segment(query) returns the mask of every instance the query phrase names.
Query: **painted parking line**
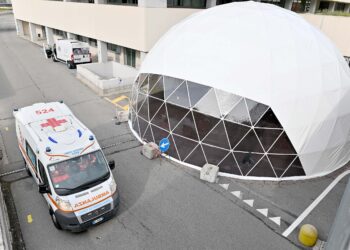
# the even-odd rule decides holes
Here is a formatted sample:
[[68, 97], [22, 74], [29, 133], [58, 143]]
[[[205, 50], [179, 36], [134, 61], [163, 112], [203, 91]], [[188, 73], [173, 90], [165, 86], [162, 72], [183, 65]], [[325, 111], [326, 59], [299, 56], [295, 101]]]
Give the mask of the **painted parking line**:
[[113, 103], [114, 104], [115, 104], [125, 99], [128, 99], [128, 97], [124, 95], [120, 96], [110, 101]]
[[125, 111], [128, 111], [129, 109], [129, 97], [128, 97], [124, 95], [117, 97], [113, 99], [105, 98], [105, 99], [117, 107]]
[[31, 214], [30, 214], [28, 215], [27, 216], [27, 221], [30, 225], [33, 221], [33, 219]]

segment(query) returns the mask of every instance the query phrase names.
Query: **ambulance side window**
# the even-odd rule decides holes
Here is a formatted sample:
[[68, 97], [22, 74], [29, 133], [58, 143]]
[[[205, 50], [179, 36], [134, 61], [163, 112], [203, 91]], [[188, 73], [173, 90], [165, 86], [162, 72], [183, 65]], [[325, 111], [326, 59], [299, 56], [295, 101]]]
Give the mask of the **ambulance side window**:
[[28, 143], [27, 141], [26, 143], [26, 151], [30, 160], [34, 167], [35, 165], [36, 167], [36, 156], [34, 152]]
[[39, 159], [38, 164], [39, 169], [41, 180], [42, 180], [44, 184], [48, 185], [48, 182], [46, 173], [43, 165], [40, 161]]

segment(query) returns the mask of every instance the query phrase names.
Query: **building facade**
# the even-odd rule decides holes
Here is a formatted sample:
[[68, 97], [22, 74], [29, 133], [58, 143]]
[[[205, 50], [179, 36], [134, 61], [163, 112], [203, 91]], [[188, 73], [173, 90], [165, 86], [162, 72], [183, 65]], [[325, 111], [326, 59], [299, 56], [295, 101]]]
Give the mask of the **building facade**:
[[[172, 26], [188, 16], [203, 9], [231, 2], [231, 0], [111, 0], [12, 0], [18, 35], [26, 37], [36, 43], [46, 43], [52, 45], [58, 38], [70, 38], [88, 42], [95, 61], [103, 62], [112, 61], [138, 69], [146, 54], [160, 37]], [[332, 10], [341, 10], [349, 13], [350, 0], [342, 0], [342, 2], [332, 2], [328, 5], [318, 0], [307, 1], [291, 0], [262, 0], [294, 11], [303, 12], [307, 11], [314, 12], [324, 9], [326, 5]], [[350, 56], [350, 32], [345, 30], [346, 35], [335, 32], [334, 25], [330, 22], [329, 32], [324, 32], [340, 42], [334, 41], [345, 56]], [[320, 28], [325, 24], [325, 16], [305, 15], [309, 21]], [[350, 25], [350, 18], [344, 17], [343, 26]]]

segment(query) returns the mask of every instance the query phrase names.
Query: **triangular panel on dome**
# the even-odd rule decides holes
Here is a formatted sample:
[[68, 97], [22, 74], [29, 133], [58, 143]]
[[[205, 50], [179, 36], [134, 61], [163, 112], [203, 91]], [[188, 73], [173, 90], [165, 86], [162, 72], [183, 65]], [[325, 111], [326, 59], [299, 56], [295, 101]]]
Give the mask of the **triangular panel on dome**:
[[285, 130], [279, 137], [273, 145], [269, 151], [269, 153], [273, 153], [288, 154], [296, 154], [296, 152], [286, 133], [285, 134]]
[[173, 137], [177, 147], [177, 150], [182, 161], [186, 158], [189, 154], [198, 144], [198, 142], [182, 137], [177, 135], [173, 134]]
[[168, 103], [166, 103], [167, 110], [168, 114], [170, 129], [173, 130], [184, 117], [190, 112], [188, 109], [184, 108]]
[[230, 142], [231, 148], [234, 148], [237, 144], [237, 143], [241, 141], [243, 137], [247, 134], [250, 129], [250, 127], [227, 121], [224, 121], [228, 137]]
[[189, 154], [185, 160], [185, 162], [199, 167], [202, 167], [207, 163], [201, 145], [198, 144], [194, 150]]
[[139, 135], [141, 138], [142, 140], [142, 137], [144, 134], [146, 130], [146, 127], [147, 129], [149, 123], [140, 117], [139, 116], [138, 122], [139, 120], [139, 124], [140, 134]]
[[231, 111], [234, 106], [240, 101], [242, 97], [237, 95], [235, 95], [226, 91], [215, 89], [215, 91], [217, 98], [221, 115], [225, 116], [226, 115]]
[[229, 152], [229, 151], [221, 149], [204, 144], [202, 144], [202, 147], [204, 151], [207, 161], [210, 164], [217, 165], [226, 157]]
[[229, 153], [226, 157], [219, 165], [219, 171], [221, 172], [228, 173], [236, 175], [242, 175], [241, 171], [240, 171], [239, 167], [236, 162], [232, 153]]
[[296, 155], [278, 155], [268, 154], [268, 157], [274, 169], [277, 176], [277, 177], [281, 177], [281, 176], [290, 165], [297, 157]]
[[246, 175], [255, 165], [264, 155], [265, 154], [257, 154], [249, 152], [235, 152], [234, 150], [234, 155], [240, 168], [243, 175]]
[[197, 130], [201, 141], [207, 134], [208, 134], [208, 132], [212, 130], [220, 121], [220, 119], [200, 113], [194, 111], [193, 114], [196, 124]]
[[281, 177], [298, 176], [305, 176], [305, 172], [299, 159], [299, 157], [297, 157], [293, 162], [291, 165]]
[[169, 135], [168, 138], [170, 143], [170, 147], [169, 148], [166, 152], [166, 154], [176, 159], [180, 160], [179, 156], [177, 152], [176, 146], [174, 141], [172, 135]]
[[182, 136], [198, 141], [197, 131], [194, 122], [192, 114], [192, 112], [189, 112], [185, 117], [176, 127], [172, 132]]
[[149, 117], [148, 104], [148, 99], [146, 98], [139, 110], [138, 113], [139, 116], [143, 118], [147, 121], [151, 120], [150, 119]]
[[144, 81], [140, 84], [139, 88], [139, 92], [144, 94], [148, 94], [149, 90], [148, 76], [147, 76]]
[[225, 119], [226, 120], [246, 125], [251, 126], [251, 123], [250, 118], [244, 98], [242, 98], [232, 109], [226, 116]]
[[174, 92], [177, 87], [184, 82], [184, 80], [176, 78], [165, 76], [164, 77], [164, 99], [166, 99]]
[[251, 121], [253, 125], [259, 120], [268, 109], [269, 107], [261, 103], [245, 98], [248, 109], [250, 115]]
[[264, 153], [264, 151], [253, 129], [251, 129], [248, 133], [242, 140], [242, 141], [238, 143], [238, 145], [233, 149], [236, 151], [243, 151], [260, 153]]
[[154, 116], [152, 120], [151, 119], [151, 123], [156, 125], [164, 129], [169, 131], [169, 124], [167, 116], [166, 107], [164, 103]]
[[224, 121], [220, 121], [213, 130], [209, 132], [207, 136], [203, 139], [203, 143], [204, 143], [227, 149], [230, 149], [230, 145], [229, 144], [228, 139], [223, 122]]
[[149, 126], [147, 127], [145, 132], [142, 137], [143, 141], [150, 142], [154, 142], [153, 133], [152, 135], [151, 125], [147, 125]]
[[138, 87], [139, 87], [145, 82], [143, 81], [148, 81], [148, 74], [144, 73], [140, 73], [142, 74], [139, 74], [138, 80], [139, 78], [138, 85], [139, 83]]
[[[155, 82], [149, 83], [149, 90], [150, 88], [149, 95], [151, 96], [159, 99], [164, 100], [164, 92], [163, 77], [161, 76], [157, 76], [159, 77], [157, 81]], [[151, 78], [150, 76], [150, 80], [151, 82]], [[155, 78], [154, 80], [156, 80]]]
[[135, 132], [141, 137], [140, 134], [139, 125], [138, 118], [137, 115], [133, 123], [132, 127]]
[[221, 117], [220, 110], [218, 104], [218, 103], [214, 89], [210, 89], [208, 93], [200, 99], [193, 109], [193, 110], [219, 118]]
[[166, 100], [166, 101], [170, 103], [188, 108], [190, 107], [190, 104], [188, 91], [186, 82], [184, 81]]
[[190, 102], [192, 107], [196, 105], [199, 100], [211, 89], [210, 87], [200, 84], [195, 83], [193, 82], [187, 81], [188, 90], [189, 92]]
[[154, 74], [149, 74], [149, 90], [151, 91], [158, 81], [162, 78], [164, 77], [162, 75]]
[[169, 136], [169, 132], [156, 126], [152, 125], [152, 129], [154, 140], [154, 141], [158, 146], [159, 144], [159, 143], [163, 138], [167, 138]]
[[276, 177], [275, 173], [273, 169], [266, 156], [264, 156], [256, 165], [247, 175], [247, 176], [266, 177]]
[[274, 113], [270, 107], [255, 125], [255, 127], [268, 128], [282, 128], [281, 124], [280, 123]]
[[139, 93], [137, 99], [137, 104], [136, 102], [137, 109], [136, 111], [138, 112], [142, 106], [144, 102], [147, 98], [147, 96], [141, 93]]
[[265, 150], [266, 152], [276, 140], [278, 137], [283, 131], [284, 130], [278, 129], [269, 129], [259, 128], [255, 128], [255, 131], [259, 139]]
[[149, 116], [151, 120], [157, 112], [162, 106], [164, 103], [163, 101], [156, 99], [152, 97], [150, 97], [148, 98], [149, 106]]

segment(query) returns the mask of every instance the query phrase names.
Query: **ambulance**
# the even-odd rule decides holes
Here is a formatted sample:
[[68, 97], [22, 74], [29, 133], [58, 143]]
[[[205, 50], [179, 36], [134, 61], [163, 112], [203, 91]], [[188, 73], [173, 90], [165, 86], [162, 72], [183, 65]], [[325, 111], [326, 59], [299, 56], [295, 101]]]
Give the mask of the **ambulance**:
[[107, 162], [102, 150], [93, 133], [75, 117], [68, 107], [62, 102], [52, 102], [50, 103], [40, 103], [14, 110], [14, 114], [16, 126], [16, 133], [20, 150], [23, 156], [28, 173], [32, 176], [38, 186], [38, 190], [43, 196], [47, 203], [52, 221], [56, 228], [76, 232], [84, 231], [89, 227], [103, 222], [116, 215], [119, 204], [119, 197], [116, 183], [111, 171], [116, 166], [114, 161]]

